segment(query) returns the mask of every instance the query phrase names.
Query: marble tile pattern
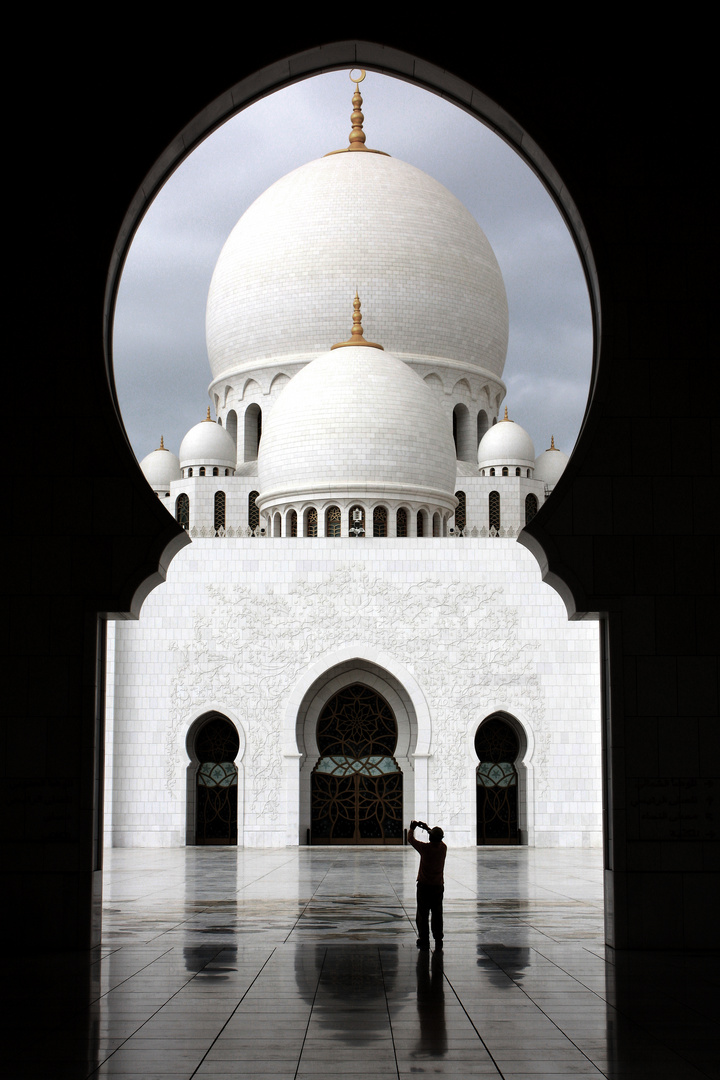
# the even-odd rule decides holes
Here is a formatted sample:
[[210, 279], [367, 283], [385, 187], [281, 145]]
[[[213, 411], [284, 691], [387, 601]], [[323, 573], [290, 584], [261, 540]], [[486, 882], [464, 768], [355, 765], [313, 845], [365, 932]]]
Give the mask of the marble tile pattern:
[[104, 944], [91, 954], [54, 955], [50, 940], [44, 957], [20, 966], [9, 1001], [12, 1038], [4, 1045], [5, 1076], [33, 1080], [120, 1077], [136, 1080], [345, 1078], [490, 1077], [512, 1080], [555, 1080], [580, 1077], [691, 1080], [718, 1076], [716, 968], [704, 953], [614, 953], [602, 944], [602, 856], [598, 850], [451, 849], [446, 868], [445, 951], [418, 952], [413, 924], [416, 854], [410, 847], [259, 850], [200, 848], [106, 852]]
[[166, 581], [147, 598], [138, 622], [116, 623], [109, 644], [106, 834], [111, 846], [178, 846], [186, 843], [188, 733], [196, 718], [215, 708], [235, 723], [243, 749], [238, 757], [241, 842], [247, 848], [305, 843], [309, 801], [302, 785], [317, 760], [303, 755], [313, 733], [299, 720], [304, 691], [320, 685], [338, 662], [351, 656], [393, 676], [395, 690], [408, 701], [406, 731], [397, 719], [409, 750], [402, 763], [404, 816], [441, 822], [453, 845], [474, 846], [476, 839], [476, 776], [475, 733], [482, 720], [499, 708], [516, 717], [525, 741], [520, 771], [522, 828], [529, 846], [600, 846], [601, 840], [599, 633], [594, 622], [569, 622], [562, 600], [541, 579], [534, 557], [512, 539], [415, 541], [367, 538], [356, 542], [278, 539], [195, 540], [172, 561]]

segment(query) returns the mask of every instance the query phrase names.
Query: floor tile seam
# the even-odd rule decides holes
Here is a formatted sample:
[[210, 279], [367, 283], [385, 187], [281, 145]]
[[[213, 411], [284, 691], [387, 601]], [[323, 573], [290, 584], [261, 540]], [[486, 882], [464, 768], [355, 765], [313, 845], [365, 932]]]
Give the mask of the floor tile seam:
[[252, 981], [246, 989], [225, 1021], [213, 1039], [190, 1076], [189, 1080], [195, 1076], [220, 1038], [254, 984], [260, 977], [265, 968], [272, 958], [275, 952], [273, 948]]
[[[519, 988], [532, 1004], [556, 1029], [560, 1034], [593, 1068], [597, 1069], [599, 1077], [607, 1075], [588, 1055], [567, 1032], [563, 1030], [559, 1023], [555, 1020], [519, 985]], [[607, 1005], [605, 1000], [596, 995], [600, 1003]]]
[[457, 993], [450, 979], [445, 971], [443, 971], [443, 978], [450, 988], [453, 995], [462, 1009], [468, 1021], [475, 1032], [488, 1057], [497, 1071], [499, 1077], [503, 1078], [503, 1074], [495, 1058], [466, 1009], [462, 1000]]
[[[89, 1004], [91, 1005], [103, 1000], [120, 987], [134, 978], [143, 971], [149, 968], [161, 958], [172, 952], [175, 946], [169, 945], [162, 950], [159, 954], [125, 978], [120, 980], [117, 984], [95, 997]], [[120, 951], [121, 946], [116, 951]]]
[[[171, 995], [148, 1016], [147, 1014], [142, 1023], [132, 1032], [108, 1055], [92, 1070], [86, 1075], [90, 1077], [100, 1069], [132, 1038], [140, 1031], [178, 994], [195, 978], [198, 972], [195, 972]], [[144, 967], [150, 967], [156, 960], [172, 951], [173, 947], [171, 946], [152, 961], [151, 961]], [[143, 968], [138, 970], [145, 970]], [[129, 980], [123, 980], [124, 982]]]
[[[605, 999], [594, 990], [581, 981], [577, 976], [573, 975], [559, 964], [556, 960], [544, 953], [540, 947], [530, 946], [530, 951], [535, 952], [565, 976], [575, 982], [585, 990], [593, 993], [605, 1002]], [[520, 989], [533, 1001], [532, 997], [527, 992], [524, 987], [519, 984], [515, 978], [505, 972], [513, 983]], [[504, 970], [499, 964], [500, 970]]]
[[327, 956], [327, 948], [323, 955], [322, 963], [319, 970], [308, 1017], [302, 1041], [294, 1074], [294, 1080], [297, 1080], [304, 1047], [307, 1040], [318, 991]]
[[330, 872], [331, 866], [329, 866], [316, 885], [311, 894], [298, 913], [294, 922], [282, 944], [287, 944], [292, 934], [298, 929], [298, 925], [312, 903], [322, 885], [327, 878]]
[[377, 949], [378, 959], [383, 982], [383, 990], [390, 1034], [396, 1071], [399, 1080], [400, 1076], [397, 1048], [393, 1026], [392, 1016], [390, 1010], [390, 1004], [388, 999], [387, 988], [383, 963], [382, 950]]

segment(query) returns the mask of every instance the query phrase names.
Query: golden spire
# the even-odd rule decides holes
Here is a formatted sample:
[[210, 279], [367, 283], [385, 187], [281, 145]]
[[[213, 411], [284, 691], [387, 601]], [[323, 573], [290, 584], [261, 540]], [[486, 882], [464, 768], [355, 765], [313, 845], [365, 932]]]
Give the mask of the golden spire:
[[[385, 152], [369, 148], [365, 145], [366, 137], [363, 128], [364, 115], [361, 110], [363, 100], [359, 90], [359, 84], [366, 78], [366, 72], [362, 69], [352, 69], [349, 74], [350, 80], [355, 83], [355, 91], [352, 98], [353, 110], [351, 114], [351, 120], [352, 128], [349, 137], [349, 147], [330, 152], [324, 156], [354, 151], [362, 151], [389, 156]], [[355, 78], [353, 72], [359, 70], [359, 76]]]
[[379, 349], [384, 351], [383, 346], [364, 339], [363, 332], [360, 309], [361, 305], [357, 290], [355, 296], [353, 303], [353, 325], [350, 339], [336, 344], [331, 347], [331, 351], [338, 348], [348, 346], [365, 346]]
[[504, 409], [504, 414], [503, 421], [500, 422], [513, 422], [509, 420], [508, 412], [508, 408], [506, 405]]
[[203, 422], [213, 422], [211, 418], [211, 409], [209, 405], [207, 408], [207, 413], [205, 418]]
[[551, 435], [551, 444], [549, 448], [551, 450], [556, 450], [557, 448], [555, 447], [554, 440], [554, 435]]
[[161, 434], [160, 445], [157, 449], [160, 450], [165, 450], [168, 449], [164, 447], [164, 438]]

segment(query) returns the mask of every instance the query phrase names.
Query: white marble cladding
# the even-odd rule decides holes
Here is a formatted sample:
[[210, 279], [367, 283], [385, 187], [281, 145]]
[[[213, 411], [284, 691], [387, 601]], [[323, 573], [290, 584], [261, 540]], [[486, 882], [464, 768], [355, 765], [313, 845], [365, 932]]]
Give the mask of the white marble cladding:
[[[249, 497], [251, 492], [260, 490], [258, 475], [236, 475], [232, 477], [194, 477], [174, 482], [170, 497], [161, 499], [170, 512], [175, 516], [177, 499], [181, 492], [188, 494], [190, 514], [190, 532], [192, 536], [214, 533], [216, 491], [224, 491], [226, 499], [225, 529], [228, 536], [242, 535], [249, 526]], [[514, 537], [525, 524], [525, 501], [528, 494], [534, 494], [540, 508], [545, 500], [545, 485], [533, 478], [471, 475], [457, 475], [454, 492], [464, 491], [466, 499], [466, 536], [473, 537], [489, 536], [490, 526], [489, 496], [495, 490], [500, 494], [501, 531], [509, 529]], [[357, 495], [351, 498], [300, 499], [282, 504], [266, 514], [260, 514], [260, 527], [264, 528], [268, 536], [278, 536], [275, 524], [276, 511], [280, 513], [282, 536], [289, 532], [288, 515], [292, 509], [297, 514], [299, 535], [303, 534], [306, 509], [312, 506], [317, 511], [319, 536], [324, 536], [326, 529], [326, 512], [329, 506], [339, 506], [342, 510], [342, 537], [349, 536], [349, 508], [358, 505], [364, 508], [366, 531], [372, 532], [373, 507], [382, 505], [388, 510], [388, 537], [396, 536], [397, 509], [403, 506], [410, 511], [411, 505], [407, 500], [392, 499], [388, 490], [382, 498], [376, 492], [373, 498]], [[425, 513], [424, 540], [432, 539], [432, 519], [435, 512], [441, 513], [444, 531], [456, 525], [454, 515], [448, 516], [448, 508], [415, 500], [407, 519], [408, 536], [415, 537], [417, 529], [417, 510], [420, 506]]]
[[206, 320], [208, 355], [215, 380], [228, 376], [250, 363], [274, 362], [283, 356], [322, 352], [350, 335], [353, 293], [359, 289], [366, 338], [394, 351], [419, 357], [444, 357], [501, 376], [507, 347], [508, 325], [507, 301], [500, 270], [488, 240], [468, 210], [435, 179], [399, 159], [368, 154], [341, 154], [313, 161], [280, 179], [259, 197], [235, 226], [218, 260], [209, 292]]
[[541, 582], [534, 558], [514, 541], [271, 539], [197, 540], [172, 560], [166, 583], [149, 595], [138, 622], [117, 623], [108, 658], [110, 717], [107, 754], [107, 820], [111, 843], [120, 846], [169, 846], [185, 844], [187, 819], [187, 732], [194, 720], [211, 709], [223, 712], [241, 730], [241, 844], [251, 847], [304, 844], [307, 792], [301, 782], [303, 736], [297, 721], [308, 695], [339, 671], [360, 670], [370, 679], [387, 679], [416, 719], [405, 779], [405, 811], [442, 824], [452, 845], [475, 844], [475, 732], [483, 719], [498, 709], [514, 716], [528, 744], [520, 766], [525, 840], [537, 846], [601, 844], [601, 800], [598, 632], [593, 623], [568, 623], [561, 599]]

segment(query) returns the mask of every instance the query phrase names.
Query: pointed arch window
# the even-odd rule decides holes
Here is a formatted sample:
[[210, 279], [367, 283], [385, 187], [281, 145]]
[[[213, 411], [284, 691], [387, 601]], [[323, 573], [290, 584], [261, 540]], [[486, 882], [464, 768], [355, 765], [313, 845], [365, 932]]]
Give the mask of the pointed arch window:
[[258, 528], [259, 524], [259, 510], [257, 506], [256, 500], [259, 494], [259, 491], [251, 491], [248, 496], [248, 524], [250, 529], [254, 530]]
[[399, 508], [396, 515], [396, 533], [397, 537], [403, 538], [407, 537], [408, 519], [407, 511], [403, 508]]
[[538, 502], [537, 497], [531, 493], [526, 496], [525, 503], [525, 524], [528, 524], [534, 517], [537, 513], [538, 509]]
[[189, 529], [189, 519], [190, 513], [189, 498], [186, 493], [181, 493], [176, 500], [175, 515], [177, 520], [181, 527], [187, 530]]
[[496, 491], [491, 491], [488, 498], [489, 506], [489, 528], [499, 531], [501, 523], [500, 504], [500, 494]]
[[214, 497], [214, 527], [216, 536], [220, 530], [225, 528], [226, 506], [226, 497], [224, 491], [216, 491]]
[[466, 526], [466, 493], [463, 491], [456, 491], [455, 496], [458, 500], [458, 505], [455, 511], [455, 528], [458, 530], [464, 530]]
[[387, 509], [382, 506], [374, 508], [373, 515], [373, 537], [387, 537]]

